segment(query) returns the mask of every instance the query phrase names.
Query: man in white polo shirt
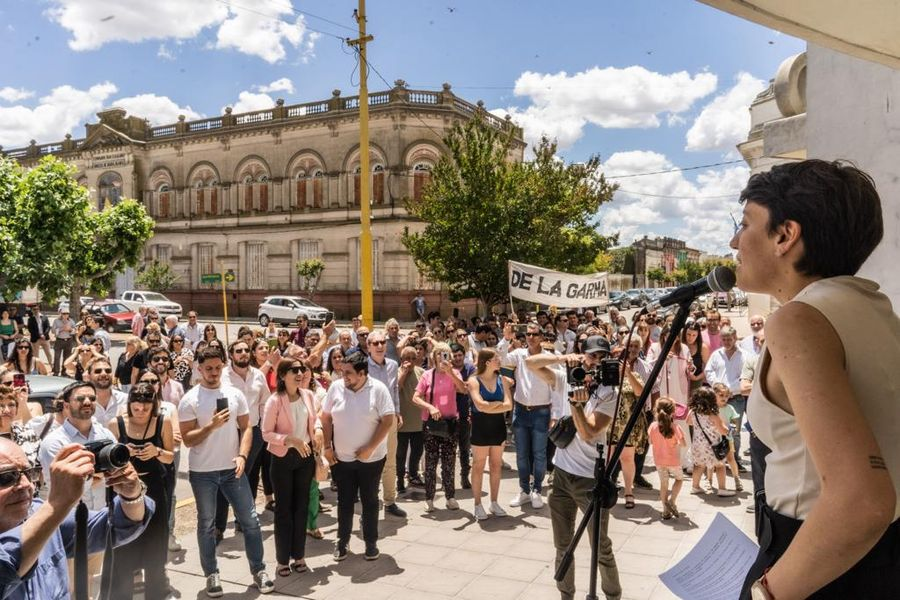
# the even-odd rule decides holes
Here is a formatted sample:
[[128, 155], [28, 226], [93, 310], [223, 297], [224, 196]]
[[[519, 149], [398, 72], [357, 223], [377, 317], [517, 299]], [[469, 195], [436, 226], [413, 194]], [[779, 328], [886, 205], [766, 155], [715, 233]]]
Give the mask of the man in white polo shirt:
[[346, 356], [340, 366], [343, 379], [332, 383], [323, 404], [321, 419], [325, 444], [325, 456], [332, 465], [332, 475], [338, 489], [338, 535], [334, 555], [335, 560], [340, 561], [346, 559], [352, 526], [355, 502], [358, 496], [362, 507], [362, 532], [366, 547], [365, 560], [378, 559], [378, 488], [387, 453], [387, 436], [395, 424], [395, 409], [390, 392], [384, 384], [368, 376], [369, 363], [366, 355], [357, 350]]
[[198, 511], [197, 534], [202, 570], [207, 579], [206, 594], [210, 597], [221, 597], [223, 593], [215, 552], [216, 544], [214, 526], [217, 493], [221, 492], [233, 507], [244, 534], [244, 545], [254, 582], [260, 593], [269, 593], [274, 590], [274, 585], [265, 570], [260, 525], [251, 493], [244, 472], [247, 464], [252, 440], [246, 399], [240, 391], [232, 386], [222, 384], [221, 379], [224, 363], [219, 349], [207, 347], [197, 354], [200, 382], [182, 398], [179, 408], [180, 428], [185, 446], [189, 447], [189, 478]]

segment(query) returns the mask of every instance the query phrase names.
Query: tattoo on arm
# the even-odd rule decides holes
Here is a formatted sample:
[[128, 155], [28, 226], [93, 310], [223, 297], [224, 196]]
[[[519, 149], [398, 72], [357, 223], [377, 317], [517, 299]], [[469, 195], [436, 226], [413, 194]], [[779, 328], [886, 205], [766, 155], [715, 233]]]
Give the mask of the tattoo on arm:
[[879, 456], [869, 456], [869, 460], [871, 468], [878, 469], [887, 470], [885, 462], [883, 458]]

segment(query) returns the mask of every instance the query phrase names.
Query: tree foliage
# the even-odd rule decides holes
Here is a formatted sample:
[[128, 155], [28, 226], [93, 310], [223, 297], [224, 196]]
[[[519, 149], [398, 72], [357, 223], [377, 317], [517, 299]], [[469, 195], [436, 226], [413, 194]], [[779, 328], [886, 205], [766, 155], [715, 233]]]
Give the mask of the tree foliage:
[[140, 287], [149, 290], [161, 292], [169, 290], [177, 283], [180, 278], [178, 274], [172, 269], [170, 264], [153, 260], [140, 271], [135, 280], [136, 284]]
[[664, 269], [656, 267], [648, 269], [646, 274], [649, 281], [654, 282], [661, 283], [666, 280], [666, 273]]
[[635, 274], [635, 252], [632, 246], [610, 249], [611, 263], [610, 272], [622, 274]]
[[507, 263], [510, 259], [562, 271], [579, 272], [589, 268], [598, 254], [617, 240], [599, 235], [594, 219], [600, 206], [612, 198], [615, 186], [608, 184], [599, 170], [600, 159], [595, 156], [585, 163], [565, 164], [555, 156], [556, 145], [545, 138], [536, 148], [533, 162], [510, 162], [511, 137], [476, 118], [450, 129], [444, 141], [450, 153], [439, 160], [420, 200], [407, 200], [407, 208], [411, 215], [426, 223], [424, 230], [416, 234], [406, 228], [402, 240], [419, 268], [429, 279], [446, 283], [452, 300], [479, 298], [486, 310], [508, 297]]
[[302, 281], [301, 289], [310, 295], [310, 300], [314, 301], [315, 296], [321, 276], [325, 268], [325, 263], [321, 259], [316, 258], [299, 261], [295, 265], [298, 278]]
[[[154, 223], [140, 203], [125, 198], [113, 208], [100, 212], [91, 210], [88, 191], [75, 182], [75, 168], [48, 155], [26, 173], [11, 161], [0, 159], [0, 243], [4, 256], [0, 260], [4, 272], [0, 276], [0, 292], [9, 297], [27, 287], [36, 287], [45, 297], [54, 298], [68, 292], [73, 315], [79, 310], [79, 297], [86, 291], [102, 294], [111, 289], [116, 273], [138, 264], [145, 243], [152, 235]], [[7, 265], [11, 255], [13, 264]]]

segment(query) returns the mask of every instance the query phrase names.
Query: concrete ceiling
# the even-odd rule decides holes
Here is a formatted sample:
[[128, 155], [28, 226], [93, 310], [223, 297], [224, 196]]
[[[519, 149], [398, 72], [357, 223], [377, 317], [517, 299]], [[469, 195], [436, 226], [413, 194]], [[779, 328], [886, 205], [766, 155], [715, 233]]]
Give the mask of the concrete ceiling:
[[698, 0], [718, 9], [785, 33], [840, 52], [900, 69], [900, 1], [895, 0]]

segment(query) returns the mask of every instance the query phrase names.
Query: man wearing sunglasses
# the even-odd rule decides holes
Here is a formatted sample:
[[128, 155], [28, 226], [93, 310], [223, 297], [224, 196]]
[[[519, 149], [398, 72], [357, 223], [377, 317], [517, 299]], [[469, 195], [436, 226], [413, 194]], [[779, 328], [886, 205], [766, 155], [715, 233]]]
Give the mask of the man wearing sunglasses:
[[[77, 444], [64, 445], [49, 467], [51, 489], [46, 503], [33, 497], [37, 472], [28, 468], [27, 460], [21, 448], [9, 440], [0, 439], [0, 597], [10, 600], [55, 598], [60, 597], [61, 590], [71, 589], [67, 569], [60, 559], [74, 548], [75, 527], [74, 508], [81, 496], [83, 481], [94, 473], [94, 454]], [[155, 508], [153, 501], [144, 495], [142, 485], [133, 467], [129, 463], [125, 468], [104, 474], [105, 484], [117, 494], [113, 501], [111, 516], [106, 507], [88, 514], [87, 551], [101, 552], [105, 547], [111, 524], [112, 545], [116, 547], [129, 543], [144, 531]]]
[[106, 424], [125, 411], [127, 404], [127, 394], [121, 392], [112, 388], [113, 379], [111, 363], [106, 357], [96, 357], [89, 362], [84, 374], [84, 379], [93, 383], [96, 389], [96, 399], [94, 416], [99, 423]]
[[398, 379], [398, 362], [386, 357], [387, 347], [387, 339], [383, 331], [375, 330], [366, 337], [368, 352], [368, 375], [386, 385], [390, 393], [395, 412], [398, 416], [397, 422], [393, 425], [387, 436], [387, 451], [386, 460], [382, 474], [383, 499], [385, 515], [390, 515], [400, 518], [405, 518], [408, 514], [396, 504], [397, 488], [396, 467], [397, 432], [402, 423], [400, 413]]
[[[229, 348], [230, 364], [224, 368], [222, 379], [239, 390], [247, 401], [249, 412], [249, 423], [252, 434], [252, 442], [245, 471], [252, 495], [255, 502], [258, 491], [264, 444], [260, 423], [261, 415], [270, 394], [265, 375], [257, 368], [250, 365], [250, 346], [242, 341], [235, 341]], [[216, 529], [223, 533], [227, 526], [228, 504], [221, 493], [218, 498], [216, 517]]]

